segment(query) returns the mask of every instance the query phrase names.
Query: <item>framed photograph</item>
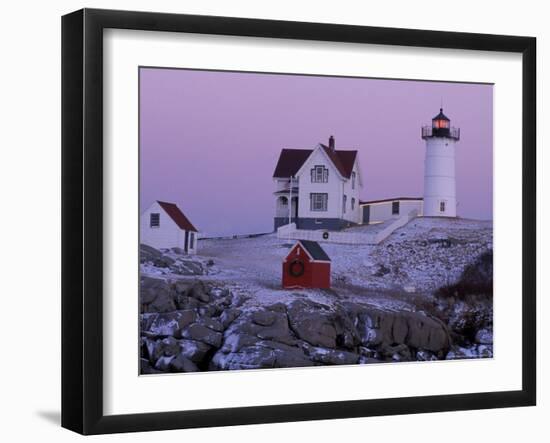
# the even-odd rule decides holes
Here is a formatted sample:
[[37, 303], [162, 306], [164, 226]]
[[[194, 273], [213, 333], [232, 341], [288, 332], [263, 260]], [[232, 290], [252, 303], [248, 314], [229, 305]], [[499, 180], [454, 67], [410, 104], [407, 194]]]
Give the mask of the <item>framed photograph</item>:
[[93, 434], [536, 405], [536, 283], [535, 78], [536, 43], [535, 38], [236, 18], [83, 9], [62, 17], [62, 159], [63, 163], [62, 426], [83, 434]]

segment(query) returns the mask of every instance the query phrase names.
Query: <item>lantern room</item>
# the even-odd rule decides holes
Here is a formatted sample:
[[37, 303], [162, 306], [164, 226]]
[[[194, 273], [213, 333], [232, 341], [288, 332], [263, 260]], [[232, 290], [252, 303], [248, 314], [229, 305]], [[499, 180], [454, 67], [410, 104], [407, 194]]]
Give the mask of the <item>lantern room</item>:
[[427, 126], [422, 127], [422, 138], [425, 139], [435, 137], [445, 137], [450, 138], [455, 140], [459, 140], [460, 136], [460, 128], [455, 128], [450, 126], [450, 119], [443, 113], [443, 109], [440, 107], [440, 112], [432, 119], [432, 123], [431, 127]]
[[440, 110], [439, 114], [432, 119], [432, 128], [435, 129], [449, 129], [450, 127], [450, 119], [443, 114], [443, 110], [441, 107]]

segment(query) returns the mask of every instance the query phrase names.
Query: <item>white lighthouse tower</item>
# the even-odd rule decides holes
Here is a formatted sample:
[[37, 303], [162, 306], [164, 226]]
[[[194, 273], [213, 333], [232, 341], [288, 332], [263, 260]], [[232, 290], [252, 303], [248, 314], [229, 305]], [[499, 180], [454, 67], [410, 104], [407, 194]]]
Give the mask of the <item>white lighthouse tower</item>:
[[455, 154], [455, 146], [460, 138], [460, 129], [451, 127], [449, 118], [444, 115], [442, 107], [439, 114], [432, 119], [432, 125], [422, 127], [422, 137], [426, 142], [425, 166], [424, 175], [424, 197], [423, 216], [456, 217], [456, 205]]

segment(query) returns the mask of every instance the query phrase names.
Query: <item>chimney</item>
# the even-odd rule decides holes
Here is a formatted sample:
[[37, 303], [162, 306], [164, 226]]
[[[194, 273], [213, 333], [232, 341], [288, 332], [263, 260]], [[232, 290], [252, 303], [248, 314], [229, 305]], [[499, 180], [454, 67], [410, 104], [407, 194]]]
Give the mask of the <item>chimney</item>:
[[329, 138], [329, 147], [331, 151], [334, 151], [335, 149], [335, 141], [334, 136], [331, 135]]

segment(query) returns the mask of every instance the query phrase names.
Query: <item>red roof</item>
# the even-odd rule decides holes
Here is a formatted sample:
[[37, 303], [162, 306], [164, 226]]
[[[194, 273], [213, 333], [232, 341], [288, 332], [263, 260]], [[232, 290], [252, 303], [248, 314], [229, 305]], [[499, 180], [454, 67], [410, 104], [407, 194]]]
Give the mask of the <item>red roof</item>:
[[[311, 149], [282, 149], [278, 162], [273, 175], [274, 178], [284, 178], [294, 176], [313, 152]], [[357, 150], [333, 150], [321, 143], [321, 146], [336, 168], [342, 176], [350, 179], [357, 154]]]
[[181, 211], [176, 204], [167, 202], [157, 201], [157, 202], [172, 219], [178, 226], [179, 228], [184, 230], [198, 232], [198, 231], [189, 220]]

